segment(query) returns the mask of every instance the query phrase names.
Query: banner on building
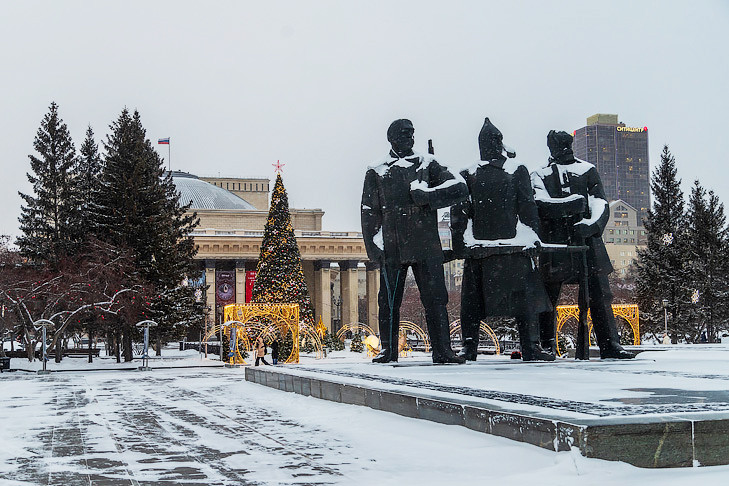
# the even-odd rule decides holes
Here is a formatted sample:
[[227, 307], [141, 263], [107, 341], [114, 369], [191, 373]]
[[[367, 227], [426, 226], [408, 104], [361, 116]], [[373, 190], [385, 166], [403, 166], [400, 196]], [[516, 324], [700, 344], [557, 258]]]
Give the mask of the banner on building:
[[252, 298], [252, 292], [256, 276], [257, 271], [246, 271], [245, 290], [245, 298], [246, 302], [251, 302]]
[[215, 283], [216, 289], [215, 296], [216, 294], [216, 306], [223, 306], [235, 303], [235, 271], [216, 271]]

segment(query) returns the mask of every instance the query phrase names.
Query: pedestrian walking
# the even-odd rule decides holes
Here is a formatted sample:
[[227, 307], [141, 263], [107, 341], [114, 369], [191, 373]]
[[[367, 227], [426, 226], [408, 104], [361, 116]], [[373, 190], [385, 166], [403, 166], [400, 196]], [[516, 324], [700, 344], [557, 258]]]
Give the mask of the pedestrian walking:
[[266, 348], [265, 343], [260, 335], [256, 340], [255, 344], [256, 350], [256, 355], [255, 366], [259, 366], [259, 361], [262, 361], [266, 366], [270, 364], [265, 360]]
[[277, 365], [278, 360], [279, 348], [279, 344], [278, 340], [274, 338], [274, 339], [271, 344], [271, 356], [273, 365]]

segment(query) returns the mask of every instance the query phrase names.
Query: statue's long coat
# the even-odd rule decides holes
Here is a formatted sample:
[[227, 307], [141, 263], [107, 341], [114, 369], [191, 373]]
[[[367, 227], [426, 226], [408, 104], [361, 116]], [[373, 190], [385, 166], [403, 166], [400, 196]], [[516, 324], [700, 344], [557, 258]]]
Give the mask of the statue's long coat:
[[[586, 244], [589, 248], [587, 255], [588, 270], [590, 275], [606, 275], [612, 272], [613, 268], [601, 237], [609, 217], [609, 205], [598, 173], [593, 164], [577, 159], [571, 164], [558, 164], [554, 161], [531, 174], [540, 218], [540, 239], [546, 243], [573, 244]], [[579, 254], [569, 255], [565, 253], [543, 253], [540, 257], [540, 265], [543, 277], [546, 282], [559, 281], [576, 281], [581, 264]], [[583, 242], [573, 240], [574, 225], [580, 222], [590, 225], [592, 235]], [[574, 212], [576, 195], [580, 195], [588, 201], [587, 210], [580, 214]]]
[[[460, 176], [454, 175], [431, 156], [418, 154], [400, 158], [392, 152], [380, 163], [367, 169], [363, 190], [361, 212], [363, 238], [370, 261], [385, 261], [390, 264], [410, 264], [427, 260], [436, 263], [443, 263], [443, 254], [438, 232], [437, 209], [447, 207], [467, 197], [467, 188]], [[427, 199], [417, 204], [411, 194], [418, 188], [423, 189], [420, 195]]]
[[551, 309], [544, 287], [532, 259], [524, 251], [527, 246], [533, 247], [537, 238], [539, 221], [528, 171], [524, 166], [508, 161], [504, 162], [482, 162], [461, 172], [469, 189], [469, 199], [451, 207], [451, 229], [455, 256], [466, 259], [464, 266], [463, 295], [481, 301], [481, 317], [497, 315], [519, 315], [539, 312]]

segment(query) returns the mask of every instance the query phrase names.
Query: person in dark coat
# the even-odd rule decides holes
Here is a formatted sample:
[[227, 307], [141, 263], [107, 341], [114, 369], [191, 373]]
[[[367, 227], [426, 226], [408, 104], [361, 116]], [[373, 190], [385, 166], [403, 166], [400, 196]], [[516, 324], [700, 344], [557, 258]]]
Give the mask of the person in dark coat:
[[461, 177], [453, 174], [431, 156], [413, 153], [414, 129], [410, 120], [401, 119], [393, 122], [386, 133], [392, 148], [384, 160], [368, 168], [365, 177], [361, 208], [363, 238], [369, 259], [380, 263], [380, 288], [378, 297], [380, 337], [382, 350], [372, 361], [382, 363], [398, 360], [399, 313], [408, 267], [412, 268], [424, 308], [429, 336], [431, 341], [433, 363], [464, 363], [463, 358], [457, 357], [450, 347], [449, 323], [446, 308], [448, 300], [443, 268], [444, 258], [437, 227], [437, 209], [447, 207], [467, 198], [467, 187]]
[[[540, 218], [540, 238], [545, 243], [587, 245], [588, 284], [591, 316], [602, 358], [630, 359], [635, 356], [620, 346], [612, 306], [612, 297], [608, 277], [613, 268], [601, 237], [609, 216], [609, 205], [598, 173], [594, 165], [575, 158], [572, 149], [573, 137], [564, 131], [557, 132], [553, 130], [548, 133], [547, 141], [551, 156], [547, 165], [531, 174]], [[556, 307], [562, 284], [578, 282], [582, 261], [578, 253], [566, 253], [541, 253], [540, 258], [540, 270], [552, 305]], [[541, 346], [556, 350], [555, 332], [556, 308], [540, 315]]]
[[461, 175], [466, 181], [470, 195], [468, 199], [451, 207], [451, 229], [455, 258], [465, 258], [461, 296], [461, 326], [463, 347], [460, 353], [467, 360], [476, 361], [480, 321], [488, 316], [515, 316], [519, 333], [523, 361], [554, 360], [556, 356], [540, 348], [538, 314], [552, 308], [533, 260], [536, 256], [535, 251], [540, 243], [537, 235], [539, 222], [528, 170], [525, 166], [506, 159], [501, 132], [486, 118], [478, 138], [481, 161], [462, 171]]
[[278, 340], [274, 338], [274, 339], [271, 344], [271, 351], [272, 365], [276, 365], [278, 361], [279, 348], [279, 344]]

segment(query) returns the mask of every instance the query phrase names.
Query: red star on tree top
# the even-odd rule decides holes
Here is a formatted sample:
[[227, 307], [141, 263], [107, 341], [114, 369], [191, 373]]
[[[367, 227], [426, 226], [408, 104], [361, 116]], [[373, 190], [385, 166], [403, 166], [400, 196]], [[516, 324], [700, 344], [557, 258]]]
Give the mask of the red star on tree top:
[[275, 167], [275, 172], [279, 174], [281, 173], [283, 169], [282, 168], [287, 164], [281, 164], [279, 159], [278, 161], [277, 159], [277, 163], [271, 165]]

